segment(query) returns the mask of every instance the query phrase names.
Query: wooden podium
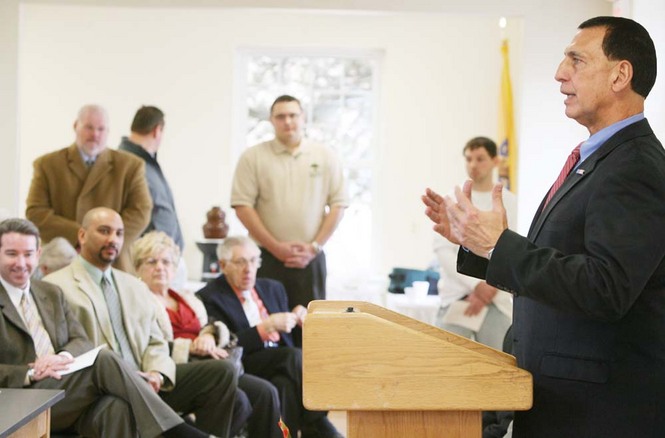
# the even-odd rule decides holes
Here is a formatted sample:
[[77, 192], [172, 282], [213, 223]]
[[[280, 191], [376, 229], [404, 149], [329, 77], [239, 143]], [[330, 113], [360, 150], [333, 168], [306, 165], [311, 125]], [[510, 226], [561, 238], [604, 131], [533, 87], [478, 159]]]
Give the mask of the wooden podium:
[[528, 410], [532, 404], [532, 379], [529, 373], [518, 368], [514, 357], [475, 342], [369, 303], [354, 301], [312, 301], [309, 306], [303, 334], [303, 403], [310, 410], [347, 410], [347, 438], [481, 438], [481, 410]]

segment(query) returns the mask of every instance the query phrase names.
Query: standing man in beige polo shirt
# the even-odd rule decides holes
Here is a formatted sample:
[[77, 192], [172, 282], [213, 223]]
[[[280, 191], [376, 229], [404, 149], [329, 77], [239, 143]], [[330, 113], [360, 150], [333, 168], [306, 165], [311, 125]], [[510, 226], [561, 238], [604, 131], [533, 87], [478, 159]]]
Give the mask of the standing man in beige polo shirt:
[[261, 248], [262, 264], [257, 275], [282, 281], [286, 289], [291, 307], [299, 304], [305, 306], [313, 299], [325, 299], [326, 267], [325, 255], [322, 249], [337, 227], [349, 203], [340, 160], [330, 148], [303, 138], [304, 115], [299, 99], [285, 95], [277, 98], [271, 107], [270, 120], [275, 130], [275, 139], [254, 146], [245, 151], [238, 162], [233, 181], [231, 204], [240, 220]]

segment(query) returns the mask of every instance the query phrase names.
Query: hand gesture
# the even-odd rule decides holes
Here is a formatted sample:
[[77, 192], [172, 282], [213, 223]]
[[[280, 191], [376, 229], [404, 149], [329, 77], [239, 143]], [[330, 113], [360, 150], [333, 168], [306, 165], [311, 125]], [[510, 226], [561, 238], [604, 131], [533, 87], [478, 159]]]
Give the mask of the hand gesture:
[[34, 370], [32, 378], [33, 381], [40, 381], [49, 377], [59, 380], [61, 379], [60, 371], [66, 370], [70, 364], [75, 360], [71, 357], [60, 354], [52, 354], [37, 358], [33, 363], [29, 364]]
[[307, 310], [304, 306], [300, 305], [298, 305], [293, 308], [292, 313], [296, 315], [297, 319], [297, 323], [301, 328], [307, 314]]
[[465, 312], [465, 316], [473, 316], [478, 314], [483, 308], [491, 303], [498, 290], [483, 281], [478, 283], [471, 294], [465, 299], [470, 303]]
[[434, 223], [433, 230], [454, 244], [458, 245], [461, 243], [456, 240], [452, 233], [451, 226], [447, 215], [445, 202], [443, 197], [427, 187], [425, 194], [421, 198], [426, 207], [425, 214]]
[[137, 371], [140, 376], [149, 384], [155, 393], [157, 393], [160, 391], [161, 387], [162, 378], [160, 373], [156, 371], [149, 371], [147, 372]]
[[210, 333], [206, 333], [194, 339], [190, 345], [190, 354], [198, 356], [208, 356], [214, 359], [223, 359], [229, 356], [226, 350], [217, 347], [214, 336]]
[[507, 227], [507, 217], [502, 198], [502, 184], [498, 183], [492, 189], [492, 211], [480, 211], [471, 203], [471, 194], [472, 184], [470, 180], [465, 182], [462, 190], [456, 186], [455, 191], [456, 203], [448, 195], [444, 199], [447, 217], [448, 231], [453, 237], [449, 240], [458, 242], [478, 256], [487, 257], [489, 250], [495, 247], [499, 237]]
[[294, 248], [301, 243], [298, 242], [278, 242], [269, 248], [270, 253], [276, 258], [282, 262], [284, 262], [288, 259], [294, 255]]
[[292, 268], [297, 268], [302, 269], [308, 266], [311, 261], [316, 255], [316, 251], [311, 244], [302, 242], [295, 242], [292, 246], [292, 255], [285, 260], [284, 263], [285, 267]]
[[273, 313], [266, 319], [261, 323], [265, 325], [264, 326], [265, 330], [269, 333], [276, 331], [281, 332], [290, 333], [297, 323], [297, 317], [294, 313], [288, 312], [281, 312], [279, 313]]

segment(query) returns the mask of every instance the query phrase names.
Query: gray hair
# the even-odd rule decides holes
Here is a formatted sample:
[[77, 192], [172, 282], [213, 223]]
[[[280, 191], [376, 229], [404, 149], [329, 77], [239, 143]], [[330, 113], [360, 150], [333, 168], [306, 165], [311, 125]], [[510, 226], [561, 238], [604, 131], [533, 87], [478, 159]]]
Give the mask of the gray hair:
[[40, 269], [45, 272], [52, 273], [70, 264], [77, 255], [75, 248], [70, 244], [68, 240], [63, 237], [55, 237], [50, 242], [43, 246], [42, 253], [39, 260]]
[[79, 111], [77, 115], [77, 121], [81, 122], [85, 115], [89, 113], [101, 113], [104, 117], [108, 124], [108, 113], [104, 107], [100, 105], [96, 104], [87, 104], [82, 106]]
[[227, 237], [222, 243], [218, 245], [217, 250], [218, 261], [230, 261], [232, 256], [233, 248], [240, 246], [246, 246], [254, 248], [258, 251], [260, 251], [258, 247], [254, 241], [248, 237], [239, 235], [235, 236]]

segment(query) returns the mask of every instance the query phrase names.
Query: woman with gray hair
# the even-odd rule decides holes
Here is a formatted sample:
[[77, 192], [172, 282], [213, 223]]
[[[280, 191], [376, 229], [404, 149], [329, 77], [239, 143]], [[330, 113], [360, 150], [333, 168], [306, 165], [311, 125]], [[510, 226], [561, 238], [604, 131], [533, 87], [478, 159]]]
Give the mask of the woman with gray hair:
[[[131, 248], [131, 255], [136, 273], [146, 284], [155, 298], [158, 323], [165, 337], [172, 345], [172, 356], [176, 363], [182, 363], [194, 359], [226, 359], [229, 353], [223, 348], [229, 343], [230, 334], [228, 328], [221, 322], [208, 323], [208, 317], [203, 303], [190, 292], [177, 292], [170, 287], [180, 256], [179, 248], [169, 236], [160, 231], [152, 231], [135, 241]], [[247, 422], [249, 437], [266, 438], [282, 436], [278, 423], [280, 416], [280, 406], [277, 390], [270, 382], [255, 376], [243, 373], [238, 380], [238, 396], [233, 416], [232, 433], [237, 434], [246, 420]], [[245, 410], [252, 411], [248, 419]]]
[[39, 259], [39, 264], [38, 268], [33, 275], [33, 279], [40, 279], [45, 276], [60, 269], [69, 265], [77, 255], [75, 248], [70, 244], [68, 240], [63, 237], [55, 237], [50, 242], [43, 246], [41, 255]]

